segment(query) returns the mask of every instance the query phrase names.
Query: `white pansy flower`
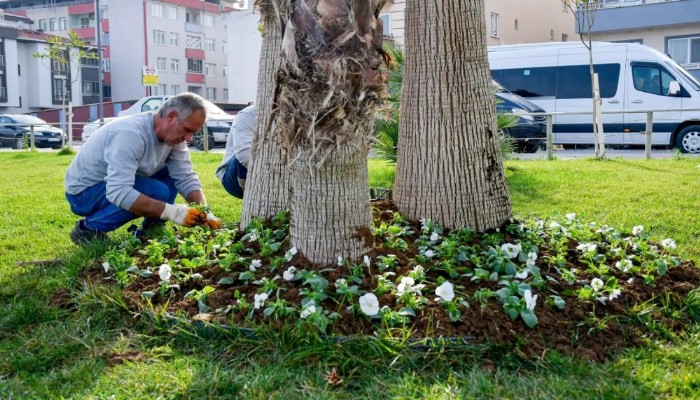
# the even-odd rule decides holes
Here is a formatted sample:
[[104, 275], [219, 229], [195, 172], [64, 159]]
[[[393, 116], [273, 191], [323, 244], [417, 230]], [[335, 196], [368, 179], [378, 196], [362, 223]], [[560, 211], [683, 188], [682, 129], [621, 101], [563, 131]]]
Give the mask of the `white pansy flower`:
[[427, 258], [431, 258], [435, 255], [434, 251], [429, 249], [424, 252], [424, 254]]
[[343, 258], [342, 256], [338, 256], [337, 259], [337, 266], [343, 266]]
[[312, 304], [302, 310], [300, 314], [300, 318], [303, 319], [307, 318], [307, 317], [316, 312], [316, 308], [315, 305]]
[[575, 221], [576, 215], [575, 213], [568, 213], [567, 215], [566, 213], [566, 218], [571, 222]]
[[526, 303], [526, 308], [530, 310], [534, 310], [535, 309], [538, 295], [533, 296], [531, 290], [527, 289], [523, 294], [523, 297]]
[[255, 309], [259, 309], [264, 303], [266, 299], [267, 301], [268, 295], [267, 293], [261, 293], [259, 294], [255, 294], [254, 297], [254, 307]]
[[597, 247], [597, 245], [592, 243], [582, 243], [577, 246], [577, 250], [582, 252], [584, 253], [596, 251]]
[[102, 263], [102, 266], [105, 272], [109, 272], [110, 268], [110, 264], [106, 261]]
[[257, 259], [254, 259], [249, 266], [249, 270], [254, 273], [257, 269], [258, 268], [262, 266], [262, 264], [261, 260]]
[[604, 284], [604, 283], [601, 279], [597, 278], [594, 278], [591, 282], [591, 288], [596, 292], [603, 288]]
[[172, 275], [172, 271], [171, 267], [167, 264], [162, 264], [159, 268], [159, 269], [158, 273], [161, 280], [162, 281], [168, 281]]
[[615, 267], [620, 270], [624, 272], [628, 272], [633, 266], [632, 262], [631, 261], [627, 259], [622, 259], [624, 260], [618, 261], [616, 262]]
[[441, 299], [448, 302], [453, 300], [455, 296], [453, 284], [448, 281], [446, 281], [436, 288], [435, 293]]
[[518, 279], [523, 280], [527, 278], [529, 273], [528, 269], [524, 269], [523, 271], [515, 274], [514, 278]]
[[367, 255], [365, 255], [363, 259], [364, 263], [367, 267], [370, 267], [371, 265], [371, 258]]
[[677, 247], [677, 246], [676, 242], [672, 239], [668, 238], [670, 239], [665, 239], [661, 241], [661, 245], [665, 248], [670, 249], [676, 249]]
[[292, 281], [294, 278], [297, 270], [296, 267], [292, 266], [291, 265], [288, 269], [283, 272], [283, 279], [287, 281]]
[[554, 229], [561, 228], [561, 225], [559, 223], [555, 222], [551, 222], [549, 226], [550, 229]]
[[397, 287], [397, 293], [400, 297], [403, 294], [408, 291], [412, 291], [412, 288], [415, 283], [414, 279], [410, 277], [402, 277], [398, 286]]
[[632, 228], [632, 233], [634, 236], [638, 236], [643, 232], [644, 228], [642, 225], [637, 225]]
[[502, 251], [507, 254], [510, 259], [517, 257], [521, 250], [521, 244], [519, 243], [516, 245], [509, 243], [504, 243], [501, 247]]
[[435, 232], [433, 232], [430, 237], [430, 241], [436, 241], [438, 240], [440, 236]]
[[191, 278], [195, 280], [199, 280], [203, 279], [203, 276], [199, 273], [195, 273], [191, 275]]
[[620, 296], [621, 292], [620, 289], [613, 289], [613, 290], [609, 295], [608, 299], [611, 301], [615, 299]]
[[253, 231], [252, 233], [251, 231], [249, 238], [248, 237], [248, 242], [253, 242], [258, 240], [258, 238], [257, 231]]
[[379, 311], [379, 307], [378, 298], [372, 293], [368, 293], [360, 297], [359, 301], [362, 312], [367, 315], [370, 316], [376, 315]]

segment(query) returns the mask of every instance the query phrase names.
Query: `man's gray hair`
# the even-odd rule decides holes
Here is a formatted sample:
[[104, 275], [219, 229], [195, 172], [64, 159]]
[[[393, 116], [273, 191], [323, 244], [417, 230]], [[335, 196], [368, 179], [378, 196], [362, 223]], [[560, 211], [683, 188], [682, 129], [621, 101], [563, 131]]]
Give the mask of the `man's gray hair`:
[[169, 112], [174, 111], [178, 113], [178, 122], [181, 123], [185, 121], [193, 112], [201, 110], [206, 117], [207, 111], [205, 101], [202, 97], [194, 93], [186, 92], [169, 98], [161, 106], [158, 110], [158, 115], [162, 118], [166, 117]]

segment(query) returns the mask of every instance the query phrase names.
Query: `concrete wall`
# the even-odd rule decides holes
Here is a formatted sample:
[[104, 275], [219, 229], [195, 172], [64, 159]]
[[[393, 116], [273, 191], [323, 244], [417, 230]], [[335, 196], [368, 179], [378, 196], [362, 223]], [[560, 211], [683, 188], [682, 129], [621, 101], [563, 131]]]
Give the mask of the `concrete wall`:
[[[121, 101], [137, 99], [146, 95], [146, 89], [142, 84], [142, 67], [149, 64], [145, 57], [145, 48], [143, 4], [143, 0], [119, 0], [119, 7], [109, 7], [110, 33], [110, 57], [112, 81], [112, 101]], [[149, 35], [148, 40], [152, 42], [152, 27], [148, 26]], [[126, 21], [119, 24], [115, 21]]]

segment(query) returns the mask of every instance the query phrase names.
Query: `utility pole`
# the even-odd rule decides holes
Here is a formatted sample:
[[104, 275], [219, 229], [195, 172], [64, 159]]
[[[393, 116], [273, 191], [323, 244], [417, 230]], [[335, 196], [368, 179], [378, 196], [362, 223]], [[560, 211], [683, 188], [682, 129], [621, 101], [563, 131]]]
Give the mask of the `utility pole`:
[[98, 116], [100, 121], [100, 126], [103, 121], [104, 117], [104, 106], [103, 83], [103, 66], [102, 57], [101, 34], [101, 21], [100, 4], [99, 0], [95, 0], [95, 12], [97, 24], [96, 29], [97, 42], [98, 54], [98, 76], [99, 98]]

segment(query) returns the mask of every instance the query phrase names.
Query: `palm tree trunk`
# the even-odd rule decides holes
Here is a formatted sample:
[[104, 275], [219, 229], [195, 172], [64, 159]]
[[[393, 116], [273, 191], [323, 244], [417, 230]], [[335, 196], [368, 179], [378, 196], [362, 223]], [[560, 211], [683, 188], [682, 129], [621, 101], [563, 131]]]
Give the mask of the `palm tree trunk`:
[[436, 0], [425, 2], [409, 1], [406, 8], [406, 47], [397, 166], [395, 201], [400, 211], [411, 219], [429, 218], [449, 228], [467, 227], [481, 231], [498, 227], [510, 217], [512, 213], [499, 146], [494, 100], [486, 48], [483, 0]]
[[332, 263], [338, 258], [356, 258], [371, 248], [371, 212], [368, 188], [366, 159], [371, 140], [374, 113], [384, 92], [384, 85], [377, 70], [382, 61], [382, 31], [377, 14], [386, 0], [287, 0], [279, 2], [292, 12], [279, 14], [285, 26], [282, 42], [283, 63], [277, 74], [277, 86], [272, 121], [290, 148], [291, 212], [291, 243], [314, 264]]
[[269, 218], [284, 210], [288, 209], [289, 187], [287, 164], [287, 149], [283, 138], [275, 132], [275, 125], [269, 126], [275, 88], [275, 75], [281, 64], [280, 50], [282, 41], [281, 26], [274, 8], [269, 1], [261, 0], [259, 6], [263, 21], [263, 37], [259, 67], [256, 102], [257, 106], [256, 128], [248, 177], [245, 192], [241, 220], [241, 227], [247, 226], [253, 217]]

